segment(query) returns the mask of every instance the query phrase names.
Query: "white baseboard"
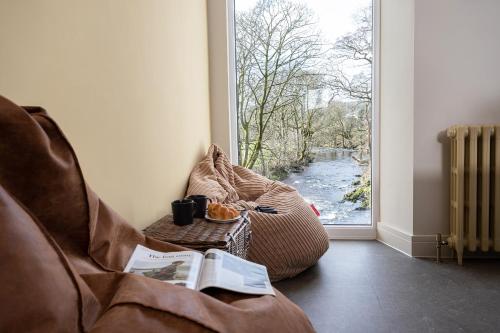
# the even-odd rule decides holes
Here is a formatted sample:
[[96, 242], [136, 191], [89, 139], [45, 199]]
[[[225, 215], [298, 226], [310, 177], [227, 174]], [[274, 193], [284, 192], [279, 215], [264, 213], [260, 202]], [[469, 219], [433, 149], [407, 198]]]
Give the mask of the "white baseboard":
[[376, 239], [376, 233], [375, 228], [371, 226], [367, 226], [337, 225], [324, 225], [330, 239], [351, 240], [372, 240]]
[[[412, 235], [391, 226], [384, 223], [378, 222], [377, 225], [377, 240], [409, 256], [421, 258], [435, 258], [437, 250], [436, 247], [436, 235]], [[453, 258], [453, 250], [447, 246], [441, 246], [441, 258]], [[447, 239], [447, 235], [443, 235], [441, 239], [445, 240]]]
[[[325, 226], [330, 239], [339, 239], [362, 240], [375, 239], [388, 246], [410, 257], [423, 258], [430, 258], [435, 259], [437, 255], [436, 240], [436, 235], [413, 235], [385, 223], [377, 222], [376, 235], [373, 227], [369, 226], [360, 227], [346, 226]], [[500, 258], [500, 253], [488, 254], [476, 253], [464, 253], [465, 258]], [[441, 246], [441, 259], [450, 259], [456, 257], [453, 249], [446, 245]], [[449, 235], [442, 234], [442, 240], [447, 240]]]
[[377, 225], [377, 240], [405, 254], [412, 257], [412, 240], [411, 235], [408, 234], [384, 223], [378, 222]]

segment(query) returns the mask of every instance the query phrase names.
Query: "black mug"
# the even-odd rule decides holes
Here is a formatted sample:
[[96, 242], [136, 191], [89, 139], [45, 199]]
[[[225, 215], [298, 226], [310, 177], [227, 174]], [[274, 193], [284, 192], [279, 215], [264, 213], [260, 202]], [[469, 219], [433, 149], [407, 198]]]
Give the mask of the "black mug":
[[187, 225], [193, 223], [193, 217], [196, 212], [197, 204], [192, 200], [185, 199], [183, 200], [174, 200], [171, 204], [173, 215], [174, 224], [182, 226]]
[[204, 195], [191, 195], [185, 199], [192, 200], [196, 203], [197, 207], [196, 212], [194, 216], [198, 218], [204, 218], [207, 210], [208, 204], [208, 202], [212, 202], [212, 200], [206, 196]]

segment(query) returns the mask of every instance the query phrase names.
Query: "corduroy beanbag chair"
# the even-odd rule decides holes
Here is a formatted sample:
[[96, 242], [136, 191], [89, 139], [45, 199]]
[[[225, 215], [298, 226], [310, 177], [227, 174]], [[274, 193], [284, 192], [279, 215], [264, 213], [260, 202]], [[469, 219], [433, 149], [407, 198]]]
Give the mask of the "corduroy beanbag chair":
[[[266, 266], [272, 281], [293, 277], [316, 263], [329, 247], [328, 235], [318, 218], [309, 206], [295, 189], [283, 183], [276, 181], [272, 181], [248, 169], [238, 166], [233, 166], [228, 157], [219, 146], [212, 145], [204, 159], [192, 170], [186, 195], [203, 194], [217, 201], [248, 209], [252, 224], [252, 239], [249, 250], [248, 259]], [[265, 206], [272, 206], [278, 210], [278, 214], [269, 214], [258, 212], [254, 210], [258, 205]]]

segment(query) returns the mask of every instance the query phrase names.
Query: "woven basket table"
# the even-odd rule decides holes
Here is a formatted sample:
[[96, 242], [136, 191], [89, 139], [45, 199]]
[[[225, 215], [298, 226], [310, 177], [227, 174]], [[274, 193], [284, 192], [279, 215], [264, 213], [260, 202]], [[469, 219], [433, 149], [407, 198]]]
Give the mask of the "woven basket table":
[[246, 259], [248, 249], [251, 238], [250, 221], [246, 213], [243, 213], [241, 218], [237, 221], [232, 223], [213, 223], [200, 218], [195, 218], [193, 223], [185, 226], [179, 226], [174, 224], [172, 215], [167, 215], [143, 230], [144, 234], [158, 240], [172, 243], [201, 251], [205, 251], [212, 248], [220, 249], [244, 259]]

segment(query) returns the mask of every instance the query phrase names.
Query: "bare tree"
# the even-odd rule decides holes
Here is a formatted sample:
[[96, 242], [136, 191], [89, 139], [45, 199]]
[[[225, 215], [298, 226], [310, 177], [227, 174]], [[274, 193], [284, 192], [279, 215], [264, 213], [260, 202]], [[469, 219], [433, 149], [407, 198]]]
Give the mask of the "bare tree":
[[354, 18], [357, 26], [355, 31], [348, 33], [337, 40], [335, 44], [335, 58], [346, 61], [352, 61], [365, 63], [371, 65], [373, 57], [372, 54], [372, 6], [363, 8]]
[[[330, 58], [326, 57], [325, 46], [322, 42], [315, 18], [307, 7], [292, 0], [259, 0], [253, 9], [237, 13], [236, 36], [237, 96], [239, 161], [240, 165], [258, 170], [267, 176], [277, 170], [285, 173], [291, 166], [307, 164], [311, 160], [313, 146], [341, 147], [351, 149], [371, 149], [371, 65], [372, 61], [371, 22], [371, 9], [366, 9], [356, 18], [357, 26], [356, 30], [339, 38], [330, 50]], [[320, 103], [309, 103], [310, 91], [329, 91], [329, 98], [320, 97]], [[325, 100], [330, 100], [327, 107], [323, 105]], [[325, 67], [325, 61], [331, 65]]]
[[360, 118], [365, 122], [368, 140], [366, 142], [368, 150], [371, 151], [371, 129], [372, 125], [371, 114], [372, 94], [371, 75], [371, 71], [373, 59], [372, 26], [372, 9], [371, 6], [362, 10], [355, 18], [357, 25], [356, 30], [343, 36], [336, 41], [331, 58], [331, 71], [329, 83], [331, 88], [337, 93], [359, 104], [363, 111]]
[[321, 45], [320, 36], [316, 29], [316, 23], [310, 10], [303, 5], [285, 0], [260, 0], [252, 10], [238, 14], [236, 27], [237, 67], [238, 73], [237, 77], [239, 128], [241, 132], [239, 138], [240, 158], [240, 164], [246, 167], [253, 168], [258, 159], [263, 157], [263, 150], [268, 129], [276, 114], [297, 102], [297, 97], [292, 86], [302, 76], [308, 75], [308, 71], [313, 70], [321, 54]]
[[[338, 39], [333, 48], [332, 65], [333, 68], [330, 80], [330, 86], [339, 94], [352, 101], [355, 105], [357, 122], [363, 124], [354, 133], [361, 131], [362, 134], [360, 142], [370, 155], [372, 147], [371, 138], [372, 118], [371, 114], [372, 98], [371, 72], [373, 59], [372, 46], [372, 9], [370, 6], [361, 11], [356, 18], [357, 27], [355, 31], [349, 33]], [[370, 167], [367, 167], [365, 173], [360, 182], [354, 190], [344, 196], [344, 200], [355, 201], [362, 200], [362, 207], [370, 207], [370, 201], [371, 182], [370, 177]], [[363, 160], [363, 147], [359, 147], [361, 155], [357, 160], [361, 163], [371, 163], [370, 159]], [[357, 141], [353, 136], [350, 141], [355, 144]]]

